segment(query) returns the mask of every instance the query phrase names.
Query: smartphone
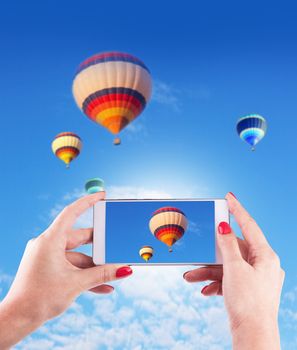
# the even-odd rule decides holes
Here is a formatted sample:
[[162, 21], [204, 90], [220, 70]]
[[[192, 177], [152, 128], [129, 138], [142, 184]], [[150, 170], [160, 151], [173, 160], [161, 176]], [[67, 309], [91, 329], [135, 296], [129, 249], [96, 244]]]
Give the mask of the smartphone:
[[93, 261], [96, 265], [107, 264], [152, 265], [218, 265], [223, 263], [216, 239], [216, 233], [218, 225], [221, 221], [229, 222], [229, 213], [226, 199], [182, 199], [138, 200], [126, 199], [124, 200], [104, 200], [97, 203], [94, 207]]

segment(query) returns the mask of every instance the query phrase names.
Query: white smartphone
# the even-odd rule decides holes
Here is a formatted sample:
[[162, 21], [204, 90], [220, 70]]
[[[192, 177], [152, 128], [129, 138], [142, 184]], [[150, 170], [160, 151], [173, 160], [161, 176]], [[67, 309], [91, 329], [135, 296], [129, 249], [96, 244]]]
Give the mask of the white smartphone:
[[98, 202], [94, 207], [93, 261], [96, 265], [107, 264], [150, 265], [217, 265], [222, 263], [221, 254], [217, 245], [216, 236], [218, 224], [222, 221], [229, 222], [229, 213], [226, 199], [184, 199], [134, 200], [128, 199], [126, 200], [106, 200]]

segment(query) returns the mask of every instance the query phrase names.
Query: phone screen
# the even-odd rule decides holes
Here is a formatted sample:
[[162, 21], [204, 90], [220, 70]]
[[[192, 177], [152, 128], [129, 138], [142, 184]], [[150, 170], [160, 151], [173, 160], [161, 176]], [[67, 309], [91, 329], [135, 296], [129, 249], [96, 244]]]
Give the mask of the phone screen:
[[134, 263], [179, 263], [183, 264], [197, 262], [214, 264], [216, 260], [215, 245], [215, 201], [169, 201], [106, 201], [105, 242], [105, 258], [107, 263], [117, 263], [121, 262]]

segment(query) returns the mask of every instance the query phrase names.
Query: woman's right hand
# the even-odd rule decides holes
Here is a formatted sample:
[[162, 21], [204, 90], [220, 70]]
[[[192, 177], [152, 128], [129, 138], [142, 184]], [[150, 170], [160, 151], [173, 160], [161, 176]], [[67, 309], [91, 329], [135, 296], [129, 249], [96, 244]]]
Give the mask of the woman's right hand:
[[280, 260], [268, 243], [263, 233], [255, 221], [232, 194], [228, 193], [226, 197], [230, 210], [241, 229], [244, 239], [237, 238], [228, 223], [222, 221], [217, 228], [217, 242], [222, 254], [223, 266], [203, 267], [185, 273], [184, 278], [189, 282], [197, 282], [209, 280], [213, 281], [201, 290], [204, 296], [219, 295], [224, 295], [224, 301], [228, 313], [233, 339], [234, 348], [241, 349], [279, 349], [280, 345], [277, 321], [281, 292], [285, 274], [280, 265]]

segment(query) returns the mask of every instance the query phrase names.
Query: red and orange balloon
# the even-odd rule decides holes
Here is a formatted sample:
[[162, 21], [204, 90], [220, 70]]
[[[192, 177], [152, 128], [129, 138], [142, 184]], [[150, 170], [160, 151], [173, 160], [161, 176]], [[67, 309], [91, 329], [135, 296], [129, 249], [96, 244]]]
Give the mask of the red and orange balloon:
[[157, 210], [153, 213], [149, 223], [149, 226], [152, 233], [157, 239], [166, 244], [169, 248], [169, 252], [172, 252], [172, 248], [173, 244], [179, 240], [184, 234], [187, 228], [188, 224], [187, 219], [185, 215], [180, 209], [173, 207], [162, 207]]
[[[148, 69], [143, 62], [134, 56], [126, 53], [116, 52], [107, 52], [92, 56], [81, 63], [78, 69], [73, 82], [73, 92], [74, 98], [78, 106], [90, 119], [106, 128], [112, 134], [117, 135], [143, 111], [151, 96], [152, 84], [150, 73]], [[114, 144], [120, 144], [120, 140], [117, 136], [114, 141]]]

